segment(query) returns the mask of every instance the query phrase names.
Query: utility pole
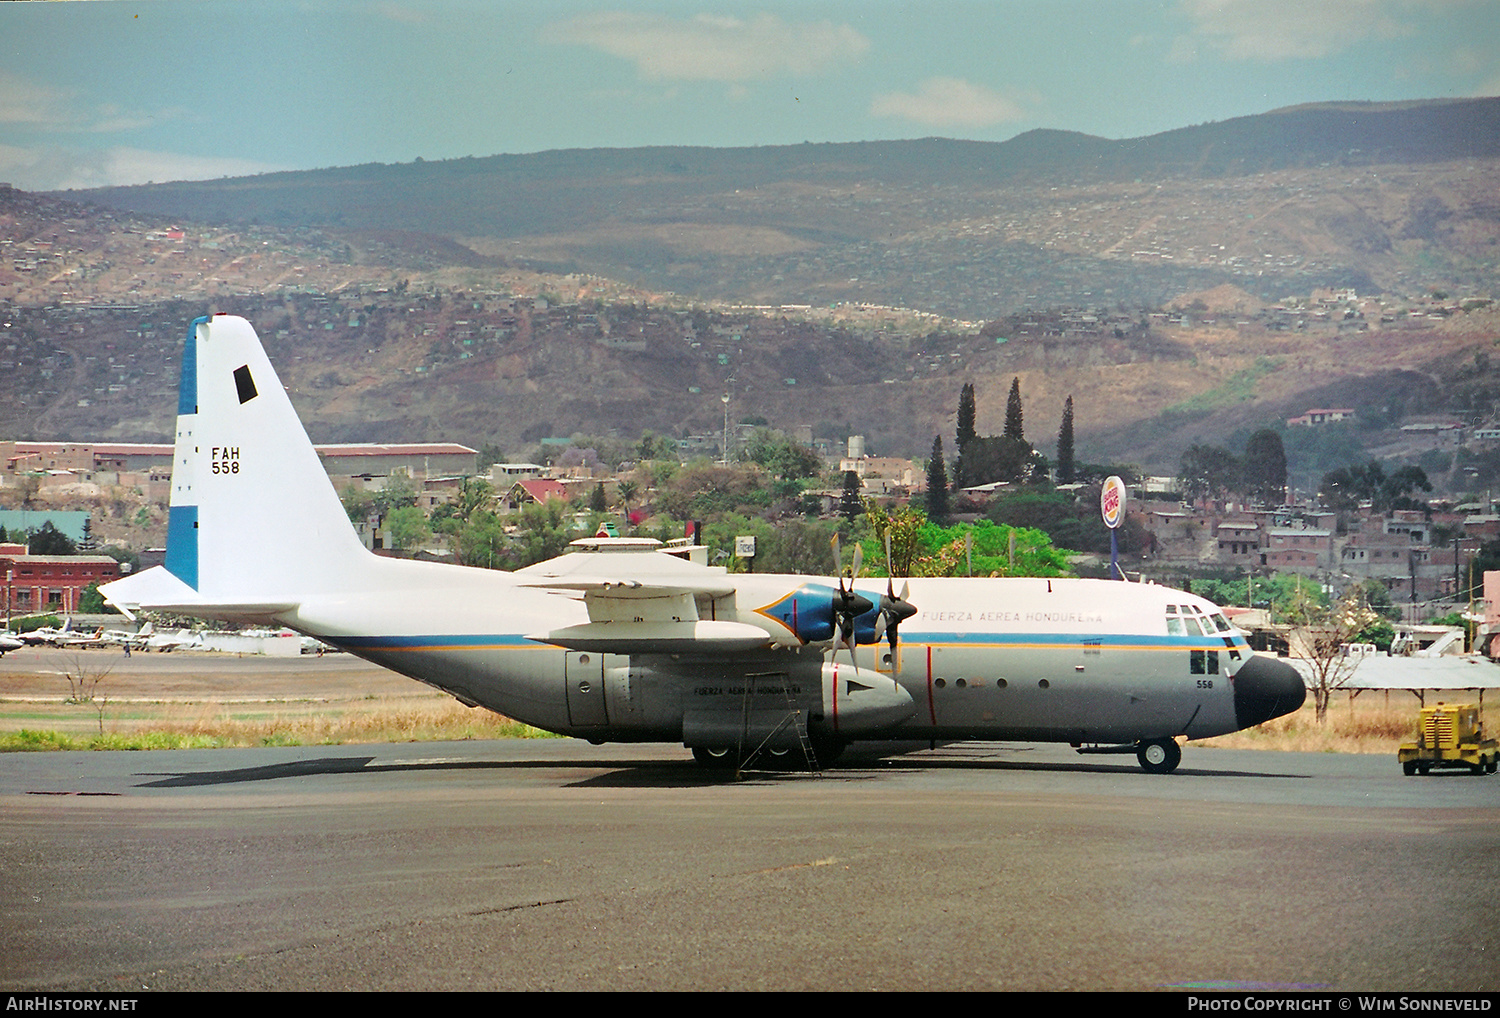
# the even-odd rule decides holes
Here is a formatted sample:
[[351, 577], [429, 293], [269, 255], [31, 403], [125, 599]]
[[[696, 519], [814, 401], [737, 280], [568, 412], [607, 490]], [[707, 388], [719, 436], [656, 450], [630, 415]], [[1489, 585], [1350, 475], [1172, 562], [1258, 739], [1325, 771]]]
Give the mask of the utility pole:
[[723, 460], [722, 461], [725, 466], [729, 465], [730, 460], [729, 439], [729, 413], [730, 395], [727, 389], [722, 399], [724, 406]]

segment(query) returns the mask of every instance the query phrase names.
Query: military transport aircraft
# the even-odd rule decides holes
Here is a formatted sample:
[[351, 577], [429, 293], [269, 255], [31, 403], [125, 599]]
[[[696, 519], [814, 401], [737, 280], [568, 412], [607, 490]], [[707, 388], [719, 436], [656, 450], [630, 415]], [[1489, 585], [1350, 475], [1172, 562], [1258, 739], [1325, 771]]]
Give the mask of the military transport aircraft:
[[155, 609], [203, 618], [286, 626], [516, 720], [590, 741], [681, 741], [704, 765], [739, 766], [754, 752], [821, 767], [852, 740], [999, 740], [1068, 742], [1084, 752], [1134, 752], [1146, 771], [1170, 773], [1181, 761], [1178, 737], [1205, 738], [1252, 726], [1297, 709], [1306, 697], [1303, 681], [1289, 664], [1255, 654], [1213, 603], [1163, 586], [1080, 579], [910, 579], [898, 596], [893, 581], [729, 573], [667, 554], [653, 540], [584, 538], [568, 554], [512, 573], [376, 556], [363, 548], [254, 330], [241, 318], [215, 314], [193, 322], [181, 370], [166, 563], [101, 587], [110, 602], [128, 611]]

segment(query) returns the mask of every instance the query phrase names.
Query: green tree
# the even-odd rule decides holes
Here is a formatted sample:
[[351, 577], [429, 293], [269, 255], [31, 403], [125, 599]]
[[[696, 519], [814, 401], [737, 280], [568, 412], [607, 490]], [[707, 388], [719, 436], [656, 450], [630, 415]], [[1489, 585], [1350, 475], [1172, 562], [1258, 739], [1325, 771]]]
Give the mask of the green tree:
[[767, 428], [758, 428], [741, 451], [741, 458], [756, 463], [781, 480], [795, 480], [817, 476], [822, 470], [822, 461], [815, 451]]
[[492, 443], [482, 443], [476, 458], [476, 470], [482, 473], [488, 471], [489, 467], [496, 463], [505, 461], [505, 451], [500, 447]]
[[467, 520], [452, 520], [453, 528], [450, 534], [451, 546], [459, 564], [481, 568], [506, 568], [520, 563], [515, 562], [504, 529], [497, 516], [487, 509], [478, 509]]
[[1238, 459], [1225, 448], [1195, 444], [1187, 449], [1182, 455], [1179, 466], [1179, 480], [1183, 495], [1191, 500], [1202, 498], [1221, 498], [1239, 485], [1240, 465]]
[[1358, 659], [1344, 655], [1344, 645], [1361, 641], [1360, 636], [1383, 621], [1365, 602], [1363, 589], [1356, 585], [1350, 589], [1339, 603], [1331, 608], [1307, 600], [1295, 605], [1290, 613], [1290, 620], [1296, 628], [1291, 638], [1299, 644], [1307, 663], [1306, 683], [1313, 696], [1316, 721], [1325, 724], [1331, 696], [1353, 676]]
[[357, 489], [351, 485], [344, 490], [340, 497], [350, 521], [357, 525], [363, 523], [371, 515], [383, 518], [392, 510], [415, 505], [417, 492], [410, 479], [405, 474], [396, 474], [387, 478], [384, 486], [381, 490]]
[[119, 614], [118, 610], [106, 602], [103, 596], [98, 589], [98, 582], [88, 584], [79, 594], [78, 611], [83, 614], [106, 614], [110, 613]]
[[[921, 530], [928, 520], [919, 509], [907, 505], [893, 511], [872, 504], [867, 513], [878, 563], [884, 563], [887, 540], [890, 554], [888, 573], [892, 576], [911, 576], [916, 556], [920, 547]], [[871, 554], [870, 549], [866, 547], [866, 555]]]
[[959, 457], [961, 467], [955, 467], [955, 475], [961, 475], [967, 487], [999, 481], [1024, 482], [1036, 476], [1039, 468], [1045, 469], [1035, 450], [1028, 442], [1005, 435], [978, 437], [967, 443]]
[[574, 537], [568, 507], [560, 499], [549, 499], [544, 505], [528, 504], [522, 508], [519, 528], [516, 537], [517, 566], [534, 564], [563, 554]]
[[1320, 584], [1309, 578], [1289, 573], [1278, 573], [1268, 577], [1255, 577], [1243, 576], [1235, 579], [1209, 578], [1192, 579], [1191, 585], [1194, 592], [1220, 605], [1242, 606], [1268, 609], [1273, 620], [1286, 618], [1305, 605], [1327, 607], [1328, 599]]
[[1285, 502], [1287, 482], [1287, 460], [1280, 436], [1274, 429], [1264, 428], [1252, 434], [1247, 442], [1241, 474], [1246, 494], [1262, 505], [1279, 506]]
[[77, 554], [77, 548], [74, 542], [55, 527], [51, 521], [47, 519], [28, 539], [28, 553], [34, 555], [68, 556]]
[[864, 513], [865, 508], [861, 493], [862, 486], [859, 477], [853, 470], [844, 472], [843, 487], [838, 509], [840, 514], [847, 520], [851, 522]]
[[935, 436], [926, 473], [926, 498], [927, 514], [929, 518], [940, 523], [946, 523], [950, 508], [948, 482], [941, 435]]
[[628, 524], [630, 515], [630, 507], [640, 494], [640, 488], [639, 483], [629, 478], [620, 480], [617, 486], [617, 495], [622, 512], [625, 516]]
[[1423, 509], [1422, 503], [1410, 497], [1413, 491], [1432, 491], [1424, 470], [1417, 466], [1403, 466], [1388, 476], [1376, 460], [1342, 467], [1324, 474], [1319, 487], [1319, 497], [1324, 505], [1337, 511], [1351, 511], [1367, 500], [1376, 513], [1395, 509]]
[[[1066, 554], [1053, 547], [1048, 535], [1038, 530], [998, 525], [988, 520], [946, 527], [922, 519], [916, 531], [909, 571], [902, 571], [895, 535], [892, 544], [892, 564], [897, 575], [919, 576], [1038, 576], [1055, 577], [1069, 575]], [[866, 573], [877, 576], [886, 574], [883, 537], [875, 535], [880, 525], [872, 522], [871, 536], [863, 541]], [[899, 529], [914, 522], [898, 514], [893, 523]]]
[[765, 508], [772, 504], [775, 495], [765, 473], [758, 465], [748, 463], [720, 464], [705, 460], [696, 460], [673, 473], [666, 481], [657, 481], [656, 509], [680, 520], [707, 519], [716, 514], [740, 510], [746, 507]]
[[1018, 375], [1013, 381], [1008, 397], [1003, 436], [1024, 443], [1023, 415], [1022, 402]]
[[477, 477], [466, 477], [461, 480], [454, 506], [454, 512], [459, 518], [467, 520], [479, 509], [493, 509], [496, 494], [494, 487], [488, 480]]
[[412, 551], [431, 536], [431, 529], [425, 516], [419, 508], [413, 505], [392, 510], [385, 516], [385, 529], [390, 538], [392, 547], [399, 551]]
[[40, 490], [41, 478], [35, 474], [28, 474], [19, 478], [17, 482], [18, 491], [21, 497], [20, 504], [22, 509], [30, 509]]
[[976, 425], [976, 401], [973, 383], [966, 383], [962, 386], [957, 414], [956, 447], [961, 450], [964, 444], [977, 436]]
[[1066, 399], [1058, 438], [1056, 472], [1058, 484], [1071, 484], [1075, 480], [1074, 419], [1073, 399], [1070, 394]]
[[678, 450], [677, 443], [671, 439], [657, 435], [649, 430], [645, 430], [635, 450], [639, 460], [648, 460], [669, 459], [675, 462], [678, 457]]

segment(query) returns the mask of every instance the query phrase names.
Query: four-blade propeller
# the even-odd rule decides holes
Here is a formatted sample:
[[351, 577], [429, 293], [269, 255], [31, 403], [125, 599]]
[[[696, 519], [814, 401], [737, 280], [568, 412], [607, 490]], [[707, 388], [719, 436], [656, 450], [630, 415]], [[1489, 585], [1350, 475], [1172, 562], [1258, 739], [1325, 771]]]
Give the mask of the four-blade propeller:
[[[833, 595], [832, 609], [837, 624], [838, 636], [835, 646], [847, 646], [854, 661], [856, 641], [856, 619], [877, 608], [873, 602], [853, 590], [854, 578], [858, 576], [862, 560], [862, 548], [856, 544], [851, 568], [847, 574], [843, 569], [839, 538], [835, 533], [832, 543], [838, 577], [838, 591]], [[917, 610], [908, 600], [909, 584], [905, 581], [899, 597], [894, 590], [890, 537], [888, 533], [885, 540], [888, 575], [887, 590], [881, 597], [874, 623], [874, 641], [878, 643], [884, 635], [891, 650], [891, 661], [894, 665], [900, 623], [916, 614]]]
[[844, 583], [845, 575], [843, 570], [839, 538], [836, 533], [831, 540], [838, 576], [838, 591], [833, 595], [832, 608], [838, 631], [837, 646], [847, 646], [853, 661], [856, 642], [855, 622], [857, 618], [873, 609], [875, 604], [853, 590], [854, 579], [858, 574], [862, 561], [862, 548], [856, 544], [847, 588]]
[[894, 665], [898, 641], [898, 629], [901, 622], [915, 614], [918, 610], [907, 599], [909, 591], [909, 583], [905, 581], [899, 597], [894, 594], [890, 535], [887, 532], [885, 540], [888, 580], [887, 591], [881, 598], [880, 609], [876, 619], [874, 630], [875, 641], [879, 642], [882, 634], [886, 635], [891, 652], [891, 660]]

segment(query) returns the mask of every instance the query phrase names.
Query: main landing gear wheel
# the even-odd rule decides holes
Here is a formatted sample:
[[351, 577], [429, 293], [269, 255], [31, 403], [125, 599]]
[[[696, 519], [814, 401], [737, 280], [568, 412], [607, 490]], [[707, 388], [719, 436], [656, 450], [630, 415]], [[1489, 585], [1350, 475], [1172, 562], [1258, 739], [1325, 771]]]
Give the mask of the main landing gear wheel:
[[1174, 739], [1155, 739], [1142, 741], [1137, 747], [1137, 756], [1140, 766], [1149, 773], [1158, 774], [1166, 774], [1175, 771], [1181, 760], [1181, 748]]
[[726, 747], [692, 747], [692, 753], [695, 760], [701, 767], [720, 770], [731, 769], [736, 766], [736, 753], [734, 749]]

